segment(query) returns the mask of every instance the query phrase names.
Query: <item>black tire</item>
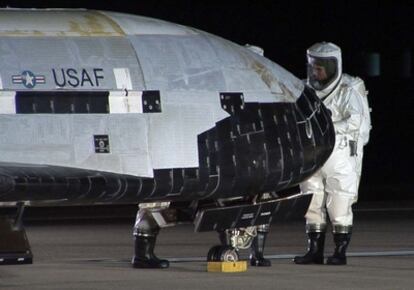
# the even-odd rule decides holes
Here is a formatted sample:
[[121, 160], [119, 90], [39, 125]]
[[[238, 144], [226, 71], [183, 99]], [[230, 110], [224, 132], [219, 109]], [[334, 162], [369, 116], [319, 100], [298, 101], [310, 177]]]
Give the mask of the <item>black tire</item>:
[[220, 252], [221, 245], [218, 245], [211, 247], [207, 255], [207, 261], [220, 261], [219, 250]]

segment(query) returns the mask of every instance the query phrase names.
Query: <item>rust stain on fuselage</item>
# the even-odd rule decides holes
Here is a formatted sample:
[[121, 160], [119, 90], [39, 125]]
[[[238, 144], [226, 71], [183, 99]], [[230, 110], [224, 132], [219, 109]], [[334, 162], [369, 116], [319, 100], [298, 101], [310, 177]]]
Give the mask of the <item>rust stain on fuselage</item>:
[[[292, 92], [281, 82], [279, 80], [265, 65], [258, 60], [255, 59], [243, 54], [247, 63], [249, 68], [256, 72], [264, 83], [270, 90], [273, 94], [274, 93], [285, 96], [287, 100], [296, 100], [296, 99]], [[294, 85], [296, 89], [301, 90], [295, 83]]]
[[[281, 82], [275, 76], [266, 66], [259, 61], [248, 57], [246, 57], [247, 63], [248, 61], [248, 66], [259, 75], [261, 79], [272, 92], [275, 93], [283, 95], [289, 100], [294, 100], [296, 99], [290, 90]], [[277, 89], [277, 91], [274, 90]]]
[[[116, 36], [125, 35], [124, 31], [122, 30], [120, 26], [111, 19], [110, 18], [98, 13], [94, 14], [90, 13], [83, 16], [86, 21], [83, 23], [78, 22], [75, 20], [69, 20], [70, 31], [71, 35], [73, 33], [78, 34], [81, 36]], [[108, 29], [109, 26], [112, 29]]]
[[[105, 14], [98, 11], [90, 11], [77, 13], [70, 12], [58, 14], [51, 14], [49, 26], [47, 23], [47, 17], [44, 17], [45, 21], [38, 18], [31, 18], [22, 24], [17, 21], [15, 26], [13, 21], [6, 22], [5, 26], [0, 27], [0, 36], [14, 36], [18, 37], [33, 36], [59, 36], [63, 37], [68, 36], [124, 36], [125, 33], [118, 23]], [[20, 14], [24, 22], [24, 13]], [[57, 20], [59, 23], [54, 24]], [[43, 14], [47, 16], [49, 14]]]
[[272, 83], [275, 82], [279, 85], [278, 83], [280, 83], [278, 81], [268, 69], [261, 63], [255, 60], [253, 60], [249, 62], [250, 66], [250, 68], [254, 70], [260, 77], [267, 87], [272, 88]]

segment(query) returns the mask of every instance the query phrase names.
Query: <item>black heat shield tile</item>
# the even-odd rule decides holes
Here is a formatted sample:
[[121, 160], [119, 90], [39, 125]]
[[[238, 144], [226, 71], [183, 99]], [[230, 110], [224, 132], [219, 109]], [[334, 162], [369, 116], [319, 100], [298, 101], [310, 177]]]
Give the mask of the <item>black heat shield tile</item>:
[[173, 168], [165, 170], [154, 170], [154, 178], [138, 177], [97, 171], [55, 166], [16, 165], [8, 163], [0, 163], [0, 201], [25, 200], [69, 200], [74, 203], [79, 202], [142, 202], [165, 198], [171, 201], [224, 198], [258, 194], [268, 191], [276, 191], [293, 186], [306, 178], [320, 167], [332, 151], [335, 140], [333, 127], [326, 108], [318, 105], [319, 100], [314, 94], [305, 91], [296, 103], [245, 103], [241, 93], [233, 93], [223, 97], [222, 104], [231, 115], [217, 123], [214, 127], [200, 134], [198, 138], [200, 164], [198, 168]]
[[305, 196], [298, 196], [288, 199], [284, 198], [256, 204], [246, 204], [223, 207], [217, 208], [217, 207], [201, 209], [197, 212], [194, 222], [196, 232], [211, 231], [223, 231], [229, 229], [242, 228], [250, 226], [265, 224], [269, 224], [272, 219], [277, 220], [284, 220], [293, 216], [292, 209], [295, 209], [296, 214], [303, 214], [305, 213], [310, 202], [311, 195]]
[[181, 191], [181, 195], [176, 199], [178, 200], [184, 200], [201, 199], [198, 196], [199, 191], [200, 187], [199, 176], [199, 169], [197, 168], [184, 168], [183, 170], [182, 168], [183, 180], [183, 187]]
[[154, 179], [155, 181], [154, 188], [150, 196], [151, 199], [161, 199], [172, 192], [173, 186], [172, 173], [173, 169], [156, 169], [158, 170], [154, 170]]
[[[171, 193], [175, 195], [176, 194], [181, 194], [182, 191], [184, 186], [184, 178], [182, 174], [182, 170], [177, 168], [174, 168], [172, 174], [173, 175], [172, 182], [172, 188]], [[200, 168], [205, 168], [205, 166], [201, 166], [200, 164]]]

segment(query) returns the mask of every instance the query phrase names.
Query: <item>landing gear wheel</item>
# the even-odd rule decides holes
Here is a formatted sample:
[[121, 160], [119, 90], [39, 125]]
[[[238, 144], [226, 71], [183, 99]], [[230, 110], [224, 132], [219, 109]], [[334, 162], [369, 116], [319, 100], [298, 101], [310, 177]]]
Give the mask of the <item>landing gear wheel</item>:
[[209, 251], [207, 255], [207, 261], [220, 261], [218, 253], [220, 249], [223, 246], [219, 245], [215, 245], [217, 246], [213, 246]]
[[234, 248], [230, 246], [222, 246], [218, 252], [219, 258], [220, 256], [220, 261], [235, 262], [239, 260], [239, 256], [238, 253], [235, 248]]
[[212, 247], [208, 253], [207, 258], [208, 261], [230, 261], [234, 262], [239, 260], [239, 255], [236, 249], [230, 246], [225, 246], [220, 245]]

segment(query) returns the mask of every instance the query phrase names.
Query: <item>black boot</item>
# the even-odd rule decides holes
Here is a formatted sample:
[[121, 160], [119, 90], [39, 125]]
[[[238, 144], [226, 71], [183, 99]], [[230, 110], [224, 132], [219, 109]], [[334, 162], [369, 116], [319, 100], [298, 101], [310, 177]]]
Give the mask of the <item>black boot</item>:
[[309, 232], [308, 235], [308, 252], [303, 256], [296, 256], [294, 259], [294, 263], [299, 264], [323, 264], [324, 260], [324, 253], [325, 233], [323, 232]]
[[263, 255], [266, 237], [267, 237], [267, 232], [262, 232], [258, 231], [256, 237], [253, 239], [251, 247], [250, 261], [250, 265], [253, 266], [260, 266], [267, 267], [271, 266], [271, 261], [267, 259], [265, 259]]
[[156, 235], [152, 236], [135, 236], [135, 254], [132, 260], [132, 264], [134, 268], [169, 268], [169, 261], [165, 260], [158, 259], [154, 254], [154, 250], [156, 238]]
[[350, 241], [351, 237], [351, 233], [336, 233], [335, 235], [334, 233], [335, 250], [333, 255], [329, 257], [328, 256], [327, 263], [329, 265], [346, 265], [347, 263], [346, 255], [346, 251]]

